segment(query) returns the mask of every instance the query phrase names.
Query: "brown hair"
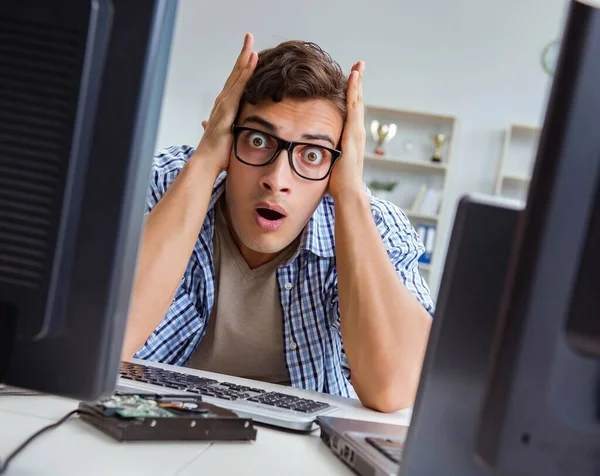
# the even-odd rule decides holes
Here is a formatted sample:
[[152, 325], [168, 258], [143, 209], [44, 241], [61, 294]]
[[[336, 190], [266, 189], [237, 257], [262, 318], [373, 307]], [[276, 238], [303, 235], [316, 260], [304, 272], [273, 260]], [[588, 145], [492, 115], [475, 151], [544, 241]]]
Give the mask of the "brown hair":
[[284, 42], [275, 47], [259, 52], [258, 62], [255, 70], [246, 87], [240, 106], [240, 111], [245, 101], [254, 105], [264, 100], [271, 100], [277, 103], [285, 98], [304, 100], [313, 99], [325, 99], [331, 101], [340, 112], [345, 122], [346, 116], [346, 95], [347, 79], [338, 63], [333, 60], [331, 56], [314, 43], [294, 40]]

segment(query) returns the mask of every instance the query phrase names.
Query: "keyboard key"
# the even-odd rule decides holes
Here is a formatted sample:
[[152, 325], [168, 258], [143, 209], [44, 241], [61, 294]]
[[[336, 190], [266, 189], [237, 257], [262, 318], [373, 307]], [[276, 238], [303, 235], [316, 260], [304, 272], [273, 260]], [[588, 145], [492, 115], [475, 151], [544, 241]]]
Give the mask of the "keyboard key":
[[285, 403], [278, 403], [274, 406], [281, 408], [291, 409], [293, 407], [289, 404]]
[[187, 379], [188, 382], [197, 385], [202, 385], [204, 386], [216, 384], [219, 382], [217, 381], [212, 379], [208, 379], [200, 377], [195, 376], [191, 376], [191, 378]]
[[188, 387], [187, 392], [195, 393], [196, 394], [205, 395], [202, 389], [190, 388], [189, 389]]
[[303, 413], [310, 413], [318, 411], [328, 407], [330, 405], [320, 402], [316, 402], [312, 400], [304, 399], [294, 396], [272, 392], [267, 394], [261, 395], [248, 399], [250, 401], [283, 408], [289, 409]]
[[168, 384], [178, 385], [176, 386], [178, 386], [182, 384], [182, 381], [177, 379], [169, 378], [164, 378], [166, 379], [162, 379], [162, 381]]

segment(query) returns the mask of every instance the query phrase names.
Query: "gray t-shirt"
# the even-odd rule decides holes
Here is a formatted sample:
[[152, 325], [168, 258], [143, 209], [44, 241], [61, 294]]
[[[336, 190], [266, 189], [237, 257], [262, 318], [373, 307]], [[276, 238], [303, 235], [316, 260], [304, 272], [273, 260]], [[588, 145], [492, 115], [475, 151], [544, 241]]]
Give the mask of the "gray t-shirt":
[[230, 233], [223, 207], [223, 196], [216, 205], [215, 232], [213, 242], [216, 279], [216, 298], [206, 333], [190, 359], [188, 366], [196, 369], [283, 384], [289, 383], [289, 376], [285, 362], [283, 346], [283, 328], [281, 307], [276, 272], [279, 265], [291, 257], [298, 247], [299, 241], [295, 241], [269, 262], [255, 269], [250, 269], [240, 253]]

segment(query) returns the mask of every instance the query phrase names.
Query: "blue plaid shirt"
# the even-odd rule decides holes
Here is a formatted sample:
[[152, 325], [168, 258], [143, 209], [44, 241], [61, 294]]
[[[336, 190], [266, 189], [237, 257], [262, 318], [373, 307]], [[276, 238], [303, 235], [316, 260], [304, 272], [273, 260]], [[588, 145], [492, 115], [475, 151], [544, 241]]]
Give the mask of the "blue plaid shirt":
[[[334, 233], [334, 204], [331, 196], [324, 196], [302, 234], [298, 251], [277, 269], [277, 276], [283, 321], [283, 334], [286, 363], [292, 385], [301, 388], [356, 398], [356, 394], [351, 384], [351, 371], [344, 351], [341, 334]], [[215, 224], [215, 203], [224, 190], [226, 174], [222, 173], [215, 182], [208, 211], [186, 270], [167, 314], [136, 355], [137, 358], [185, 366], [208, 329], [208, 322], [215, 300], [215, 272], [213, 262], [213, 236]], [[390, 259], [402, 281], [429, 313], [433, 314], [433, 305], [428, 287], [418, 272], [418, 258], [424, 251], [423, 245], [404, 213], [397, 207], [370, 195], [373, 216]], [[166, 149], [155, 157], [147, 206], [147, 213], [156, 205], [194, 151], [192, 147], [180, 146]]]

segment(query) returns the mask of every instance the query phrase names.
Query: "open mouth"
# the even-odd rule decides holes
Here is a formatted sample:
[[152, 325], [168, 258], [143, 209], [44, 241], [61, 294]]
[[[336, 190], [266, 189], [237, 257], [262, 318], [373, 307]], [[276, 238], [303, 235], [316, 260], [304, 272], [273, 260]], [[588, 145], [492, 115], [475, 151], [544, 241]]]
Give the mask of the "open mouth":
[[282, 218], [284, 218], [284, 215], [277, 211], [266, 208], [257, 208], [256, 210], [259, 215], [263, 218], [270, 221], [276, 221]]

